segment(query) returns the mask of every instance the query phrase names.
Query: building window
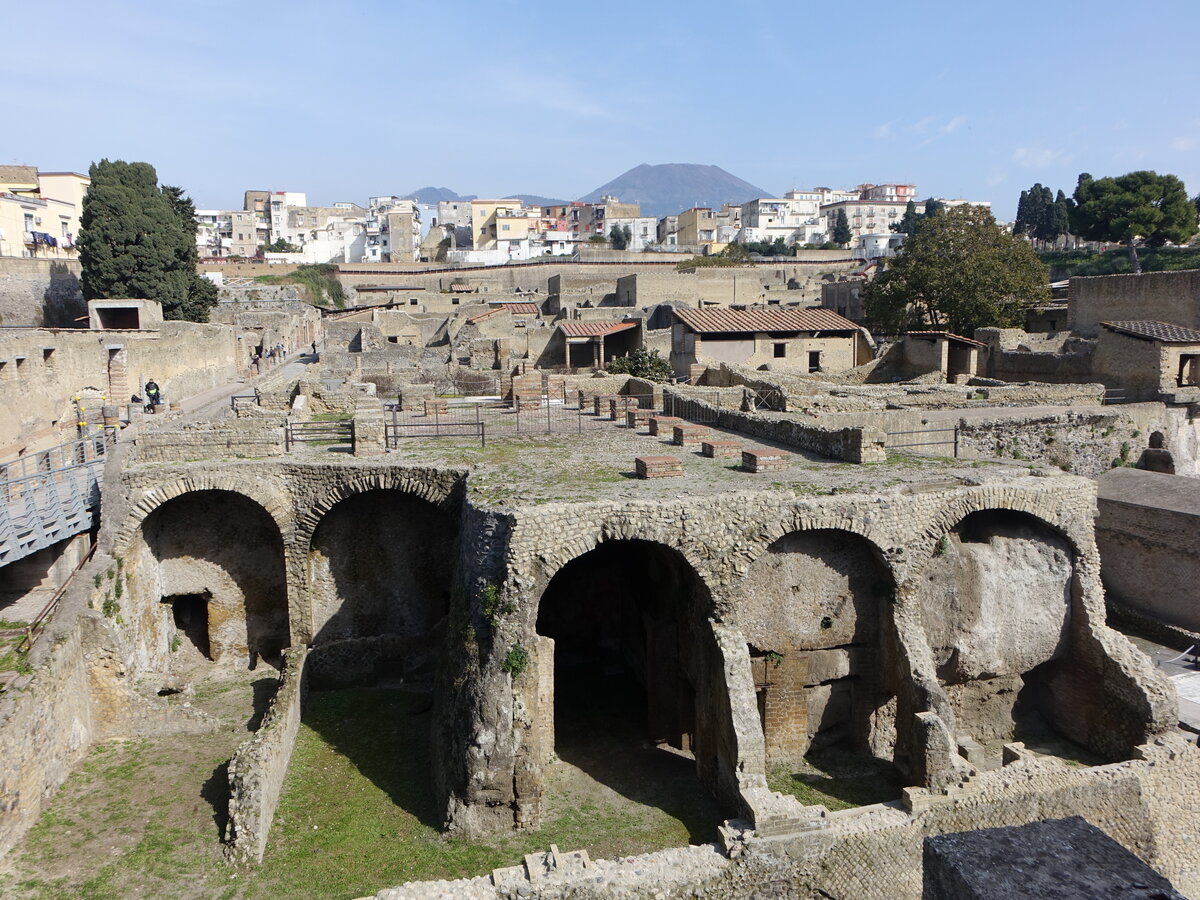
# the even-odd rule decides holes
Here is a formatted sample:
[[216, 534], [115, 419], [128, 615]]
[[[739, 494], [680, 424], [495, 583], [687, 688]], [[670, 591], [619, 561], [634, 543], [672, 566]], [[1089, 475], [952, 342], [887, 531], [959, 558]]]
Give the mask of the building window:
[[819, 372], [821, 367], [820, 362], [820, 351], [808, 351], [808, 371], [811, 373]]
[[43, 363], [48, 369], [53, 369], [54, 365], [53, 357], [54, 357], [55, 348], [42, 348]]
[[786, 358], [786, 351], [787, 345], [783, 342], [778, 342], [773, 344], [773, 358]]

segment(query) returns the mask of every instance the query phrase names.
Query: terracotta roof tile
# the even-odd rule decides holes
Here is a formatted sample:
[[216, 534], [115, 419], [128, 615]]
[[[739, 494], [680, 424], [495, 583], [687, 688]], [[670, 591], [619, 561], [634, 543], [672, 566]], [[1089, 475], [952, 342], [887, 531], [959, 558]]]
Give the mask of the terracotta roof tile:
[[540, 307], [535, 303], [529, 302], [505, 302], [501, 308], [509, 310], [512, 314], [540, 314]]
[[986, 344], [967, 337], [944, 331], [909, 331], [906, 336], [922, 338], [942, 338], [962, 342], [981, 347], [987, 346]]
[[703, 333], [844, 331], [857, 331], [860, 327], [853, 322], [827, 309], [788, 309], [742, 310], [716, 309], [703, 310], [675, 309], [675, 315], [695, 332]]
[[1101, 325], [1113, 331], [1144, 339], [1170, 343], [1200, 344], [1200, 331], [1182, 326], [1151, 320], [1122, 320], [1124, 321], [1101, 322]]
[[637, 327], [638, 322], [573, 322], [565, 321], [559, 323], [558, 327], [566, 337], [587, 337], [604, 336]]

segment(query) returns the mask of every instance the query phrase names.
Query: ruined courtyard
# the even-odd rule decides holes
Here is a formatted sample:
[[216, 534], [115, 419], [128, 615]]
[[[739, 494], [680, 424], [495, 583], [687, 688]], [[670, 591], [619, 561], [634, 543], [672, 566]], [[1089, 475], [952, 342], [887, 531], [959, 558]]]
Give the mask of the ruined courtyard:
[[[691, 361], [674, 383], [564, 366], [537, 367], [521, 333], [419, 345], [387, 341], [380, 310], [322, 322], [287, 300], [229, 313], [241, 342], [320, 338], [321, 349], [234, 382], [219, 368], [174, 393], [202, 398], [153, 416], [131, 408], [99, 450], [97, 545], [37, 628], [28, 666], [7, 689], [0, 829], [10, 895], [53, 896], [58, 889], [122, 896], [188, 881], [196, 896], [271, 897], [312, 869], [311, 896], [633, 896], [652, 894], [920, 897], [923, 837], [1080, 814], [1186, 891], [1200, 885], [1191, 794], [1200, 760], [1169, 677], [1110, 623], [1097, 531], [1097, 475], [1144, 460], [1186, 475], [1198, 470], [1191, 385], [1110, 405], [1105, 382], [1008, 380], [988, 376], [984, 343], [951, 336], [914, 337], [861, 366], [815, 373]], [[448, 345], [458, 362], [430, 361]]]

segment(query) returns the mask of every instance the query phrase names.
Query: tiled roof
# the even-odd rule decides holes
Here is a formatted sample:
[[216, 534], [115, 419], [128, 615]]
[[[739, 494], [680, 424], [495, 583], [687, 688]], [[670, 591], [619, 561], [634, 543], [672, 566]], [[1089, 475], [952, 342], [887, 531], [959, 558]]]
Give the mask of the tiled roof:
[[1200, 331], [1185, 327], [1153, 320], [1126, 320], [1122, 321], [1104, 322], [1100, 324], [1113, 331], [1144, 339], [1170, 343], [1200, 344]]
[[676, 309], [674, 314], [696, 333], [762, 332], [857, 331], [860, 326], [828, 309], [782, 309], [748, 310], [712, 309], [704, 310]]
[[512, 314], [540, 314], [540, 309], [536, 303], [528, 302], [506, 302], [502, 304], [501, 308], [509, 310]]
[[559, 323], [559, 328], [566, 337], [591, 337], [604, 336], [637, 327], [638, 322], [573, 322], [565, 321]]
[[929, 339], [940, 338], [961, 342], [981, 347], [987, 346], [985, 344], [976, 340], [952, 333], [944, 331], [909, 331], [906, 336]]

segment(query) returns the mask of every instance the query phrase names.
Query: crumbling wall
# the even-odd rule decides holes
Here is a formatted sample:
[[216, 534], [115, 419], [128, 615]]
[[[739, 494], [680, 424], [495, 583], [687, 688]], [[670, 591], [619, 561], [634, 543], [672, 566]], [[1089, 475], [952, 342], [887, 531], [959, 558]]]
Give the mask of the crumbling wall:
[[1200, 270], [1185, 270], [1070, 278], [1069, 282], [1068, 307], [1068, 327], [1074, 333], [1089, 337], [1099, 335], [1101, 322], [1134, 319], [1154, 320], [1200, 329]]
[[76, 327], [78, 317], [87, 315], [87, 307], [83, 299], [79, 279], [82, 267], [76, 259], [29, 259], [8, 257], [0, 259], [0, 326], [31, 326]]
[[229, 799], [225, 839], [227, 858], [238, 863], [261, 862], [299, 728], [307, 692], [306, 647], [287, 650], [278, 688], [254, 736], [240, 746], [231, 759], [228, 767]]
[[203, 458], [254, 458], [280, 456], [284, 453], [283, 420], [274, 418], [243, 418], [214, 423], [197, 423], [160, 427], [143, 424], [136, 438], [136, 462], [182, 462]]

